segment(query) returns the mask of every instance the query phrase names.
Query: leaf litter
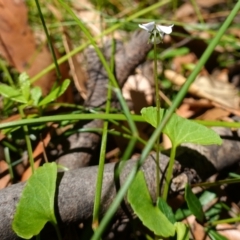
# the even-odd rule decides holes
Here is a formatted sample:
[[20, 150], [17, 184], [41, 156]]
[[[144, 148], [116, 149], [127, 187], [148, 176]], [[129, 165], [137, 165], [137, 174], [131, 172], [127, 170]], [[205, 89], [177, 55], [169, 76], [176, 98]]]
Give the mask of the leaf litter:
[[[231, 47], [219, 46], [213, 55], [214, 60], [207, 63], [207, 64], [190, 88], [188, 94], [176, 112], [182, 116], [205, 120], [223, 120], [230, 119], [230, 115], [239, 115], [239, 86], [233, 84], [232, 79], [229, 78], [231, 69], [237, 65], [238, 59], [234, 54], [235, 48]], [[27, 12], [29, 11], [23, 1], [6, 1], [0, 0], [0, 54], [5, 61], [19, 73], [25, 71], [32, 77], [48, 66], [53, 62], [51, 55], [45, 43], [38, 45], [33, 31], [27, 22]], [[161, 89], [170, 100], [178, 90], [185, 82], [191, 69], [191, 65], [197, 64], [199, 58], [206, 46], [206, 42], [212, 37], [212, 32], [206, 33], [200, 30], [189, 30], [187, 23], [200, 23], [194, 8], [191, 3], [187, 2], [178, 7], [173, 17], [178, 21], [186, 25], [184, 28], [173, 28], [180, 34], [188, 34], [179, 39], [175, 36], [168, 37], [162, 45], [167, 48], [171, 45], [179, 42], [190, 49], [190, 53], [182, 56], [176, 56], [171, 59], [172, 65], [167, 62], [167, 67], [162, 63], [164, 71], [161, 77], [170, 82], [173, 89]], [[154, 100], [153, 95], [152, 80], [137, 71], [135, 71], [129, 78], [123, 89], [123, 94], [133, 107], [131, 109], [133, 113], [139, 113], [140, 108], [152, 105]], [[84, 70], [81, 71], [83, 63], [78, 61], [76, 56], [69, 59], [69, 66], [65, 63], [61, 65], [61, 70], [64, 80], [69, 74], [69, 68], [73, 77], [75, 86], [82, 99], [86, 99], [86, 76], [83, 78]], [[84, 3], [74, 2], [73, 6], [78, 15], [89, 25], [92, 32], [95, 36], [101, 32], [100, 17], [94, 5], [87, 1]], [[212, 12], [215, 6], [220, 7], [224, 5], [224, 1], [211, 0], [207, 1], [197, 0], [198, 7], [205, 23], [209, 26], [218, 22], [226, 13], [219, 14]], [[236, 239], [240, 238], [240, 232], [237, 226], [225, 224], [219, 224], [216, 228], [217, 231], [229, 239]], [[43, 94], [47, 94], [51, 89], [56, 80], [56, 75], [54, 69], [35, 83], [42, 88]], [[203, 227], [191, 216], [185, 219], [191, 227], [194, 239], [203, 239], [206, 235]], [[45, 147], [41, 146], [41, 141], [35, 144], [34, 156], [44, 155], [45, 148], [51, 141], [51, 134], [47, 131], [43, 140]], [[66, 53], [69, 53], [75, 46], [68, 33], [68, 29], [65, 26], [61, 31], [64, 37], [64, 48]], [[227, 57], [232, 59], [231, 54], [234, 55], [234, 61], [229, 65], [221, 66], [216, 59], [220, 54], [225, 52], [227, 50]], [[109, 144], [109, 153], [114, 152], [120, 155], [127, 143], [126, 140], [122, 140], [121, 148], [116, 144]], [[139, 127], [140, 131], [140, 135], [145, 135], [146, 140], [152, 131], [146, 123]], [[228, 31], [235, 39], [239, 38], [239, 33], [238, 28], [234, 27]], [[61, 101], [67, 103], [73, 102], [70, 91]], [[6, 186], [10, 180], [9, 175], [5, 181], [3, 176], [1, 179], [2, 186]], [[229, 202], [233, 201], [231, 197], [227, 195], [227, 191], [225, 188], [222, 193], [227, 198]], [[23, 180], [27, 178], [29, 169], [21, 176]], [[219, 76], [214, 75], [213, 69], [219, 70]], [[2, 135], [1, 140], [8, 140], [9, 136]], [[143, 147], [139, 144], [135, 154], [141, 150]], [[60, 57], [60, 51], [55, 46], [56, 54]], [[234, 76], [240, 76], [240, 71], [235, 71]], [[123, 36], [117, 30], [114, 34], [119, 36]], [[6, 165], [1, 167], [1, 171], [6, 171]], [[39, 165], [43, 158], [38, 158], [37, 163]], [[12, 116], [8, 116], [5, 120], [10, 121]], [[202, 38], [196, 40], [196, 33]], [[185, 39], [189, 39], [186, 44], [181, 41]], [[166, 105], [171, 104], [171, 101], [167, 103], [163, 102]], [[117, 156], [113, 161], [117, 161], [119, 157]], [[19, 115], [12, 115], [18, 119]], [[113, 136], [114, 142], [118, 141]]]

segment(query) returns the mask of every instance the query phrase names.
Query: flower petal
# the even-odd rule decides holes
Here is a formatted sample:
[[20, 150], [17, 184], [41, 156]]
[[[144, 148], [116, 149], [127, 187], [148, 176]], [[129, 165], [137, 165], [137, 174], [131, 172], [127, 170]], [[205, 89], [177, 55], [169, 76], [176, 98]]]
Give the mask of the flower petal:
[[161, 33], [168, 34], [172, 33], [172, 28], [174, 25], [169, 26], [157, 25], [156, 26], [157, 30]]
[[149, 32], [152, 32], [155, 27], [155, 22], [152, 22], [144, 24], [139, 24], [139, 27]]

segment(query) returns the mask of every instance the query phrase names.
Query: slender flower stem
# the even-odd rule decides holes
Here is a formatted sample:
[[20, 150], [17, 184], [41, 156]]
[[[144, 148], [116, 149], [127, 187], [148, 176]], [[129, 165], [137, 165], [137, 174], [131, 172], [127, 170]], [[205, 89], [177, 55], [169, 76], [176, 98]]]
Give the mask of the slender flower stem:
[[[145, 30], [146, 31], [150, 34], [149, 39], [154, 45], [154, 78], [156, 94], [156, 110], [157, 108], [156, 115], [157, 128], [159, 126], [160, 122], [160, 102], [159, 87], [159, 83], [157, 73], [157, 49], [156, 44], [162, 42], [165, 34], [171, 34], [173, 25], [168, 26], [158, 25], [153, 21], [145, 24], [139, 24], [139, 27]], [[156, 140], [156, 197], [160, 197], [160, 171], [159, 167], [160, 163], [160, 132]]]
[[[157, 71], [157, 48], [156, 43], [157, 35], [156, 37], [157, 31], [154, 31], [154, 77], [156, 96], [156, 97], [157, 116], [156, 117], [157, 121], [157, 125], [159, 125], [160, 119], [160, 104], [159, 87]], [[160, 150], [159, 146], [160, 142], [160, 135], [159, 135], [156, 142], [157, 147], [156, 152], [156, 195], [157, 197], [160, 196], [160, 191], [159, 187], [160, 183], [160, 171], [159, 167], [160, 161]]]

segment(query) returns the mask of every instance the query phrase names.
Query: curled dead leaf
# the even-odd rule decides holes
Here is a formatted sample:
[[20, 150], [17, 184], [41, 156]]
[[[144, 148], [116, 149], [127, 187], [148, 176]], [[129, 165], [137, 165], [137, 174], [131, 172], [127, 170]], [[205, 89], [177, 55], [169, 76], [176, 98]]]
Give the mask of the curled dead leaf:
[[[232, 84], [215, 80], [216, 79], [210, 79], [209, 77], [205, 76], [199, 76], [195, 81], [190, 87], [189, 89], [189, 93], [193, 94], [193, 95], [211, 100], [221, 104], [225, 106], [237, 109], [239, 108], [239, 100], [238, 91]], [[173, 83], [179, 86], [181, 86], [185, 83], [186, 79], [186, 78], [179, 74], [171, 70], [165, 70], [164, 73], [166, 78], [170, 80]]]

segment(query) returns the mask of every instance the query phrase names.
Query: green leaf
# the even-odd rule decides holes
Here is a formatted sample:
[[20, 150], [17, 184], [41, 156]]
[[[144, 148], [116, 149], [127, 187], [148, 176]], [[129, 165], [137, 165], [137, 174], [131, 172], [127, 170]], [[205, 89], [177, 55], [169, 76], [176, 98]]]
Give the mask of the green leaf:
[[207, 204], [213, 200], [217, 197], [216, 193], [213, 193], [209, 191], [204, 191], [203, 193], [199, 198], [199, 200], [202, 206], [203, 206]]
[[186, 224], [185, 224], [181, 222], [176, 222], [174, 225], [176, 229], [177, 235], [177, 240], [189, 240], [189, 229]]
[[29, 239], [34, 236], [37, 235], [48, 221], [54, 224], [58, 223], [57, 222], [54, 213], [54, 198], [56, 186], [57, 168], [56, 163], [46, 163], [41, 167], [37, 169], [27, 182], [25, 187], [23, 191], [15, 213], [13, 222], [12, 227], [16, 234], [22, 238]]
[[220, 215], [223, 209], [223, 207], [221, 203], [217, 203], [206, 212], [205, 211], [205, 216], [208, 220], [208, 222], [215, 221], [219, 219], [220, 217]]
[[37, 106], [42, 95], [42, 93], [41, 88], [36, 86], [37, 87], [32, 88], [30, 92], [32, 101], [33, 101], [33, 106]]
[[178, 208], [176, 212], [175, 213], [175, 217], [176, 221], [180, 221], [191, 215], [191, 211], [188, 209], [184, 209]]
[[174, 236], [175, 232], [175, 227], [160, 210], [158, 207], [153, 206], [152, 200], [147, 187], [145, 180], [144, 175], [142, 171], [139, 171], [135, 178], [134, 182], [131, 185], [128, 191], [127, 197], [130, 204], [134, 211], [142, 222], [147, 227], [157, 235], [160, 236], [165, 237]]
[[68, 87], [70, 83], [70, 80], [68, 79], [66, 79], [61, 85], [52, 91], [51, 91], [49, 95], [44, 98], [38, 105], [39, 106], [45, 105], [53, 101], [63, 94], [66, 90]]
[[[169, 137], [171, 141], [173, 146], [176, 147], [183, 143], [192, 143], [205, 145], [216, 144], [221, 145], [222, 141], [218, 134], [212, 130], [202, 125], [197, 123], [181, 117], [176, 114], [173, 114], [162, 131]], [[157, 126], [157, 111], [156, 107], [149, 107], [141, 109], [141, 114], [146, 121], [156, 128]], [[160, 122], [163, 118], [165, 111], [161, 108], [159, 112], [160, 116]]]
[[204, 212], [203, 212], [201, 204], [199, 200], [192, 191], [190, 186], [188, 185], [190, 184], [186, 184], [185, 191], [185, 197], [188, 207], [194, 216], [201, 222], [203, 222], [204, 218]]
[[230, 172], [229, 175], [229, 177], [235, 178], [239, 178], [240, 180], [240, 175], [236, 173]]
[[19, 79], [19, 85], [23, 96], [26, 100], [27, 101], [29, 100], [30, 92], [30, 80], [28, 75], [26, 75], [28, 74], [24, 72], [20, 74]]
[[22, 103], [27, 103], [27, 101], [20, 91], [5, 84], [0, 84], [0, 94], [5, 97], [11, 99], [13, 101], [14, 101]]
[[213, 230], [209, 230], [208, 233], [209, 237], [213, 240], [229, 240], [227, 238], [217, 232]]
[[171, 58], [178, 56], [184, 55], [189, 53], [189, 49], [186, 47], [182, 47], [180, 48], [173, 48], [163, 52], [164, 53], [160, 55], [160, 58], [163, 60]]
[[160, 210], [168, 219], [173, 225], [176, 221], [175, 217], [171, 208], [166, 202], [163, 198], [159, 197], [157, 201], [157, 205]]

